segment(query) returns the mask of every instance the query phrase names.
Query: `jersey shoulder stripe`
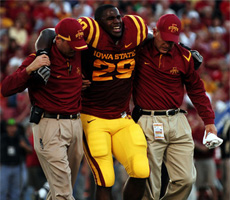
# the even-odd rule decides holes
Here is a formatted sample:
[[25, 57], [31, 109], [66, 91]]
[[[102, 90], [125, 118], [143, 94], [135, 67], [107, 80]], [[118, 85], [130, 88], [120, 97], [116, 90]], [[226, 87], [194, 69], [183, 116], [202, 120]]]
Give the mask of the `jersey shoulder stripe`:
[[98, 22], [97, 22], [93, 19], [89, 17], [82, 17], [78, 19], [79, 22], [82, 26], [84, 33], [84, 37], [86, 41], [86, 43], [92, 45], [92, 47], [96, 48], [97, 47], [100, 35], [100, 30]]
[[146, 39], [147, 35], [147, 27], [144, 21], [140, 16], [134, 15], [127, 15], [124, 17], [130, 18], [133, 22], [137, 30], [137, 45], [141, 44], [140, 43]]

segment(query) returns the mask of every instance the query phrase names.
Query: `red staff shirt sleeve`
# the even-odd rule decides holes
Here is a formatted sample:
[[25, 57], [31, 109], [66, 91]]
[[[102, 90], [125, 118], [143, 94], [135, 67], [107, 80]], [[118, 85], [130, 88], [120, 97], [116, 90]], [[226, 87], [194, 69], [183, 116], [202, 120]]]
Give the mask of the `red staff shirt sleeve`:
[[30, 79], [30, 75], [28, 75], [26, 71], [26, 67], [35, 59], [35, 54], [31, 54], [31, 55], [27, 57], [19, 68], [11, 75], [6, 77], [3, 81], [1, 91], [3, 96], [9, 96], [14, 94], [20, 92], [24, 91], [28, 86], [28, 80]]
[[199, 115], [202, 119], [203, 120], [205, 125], [210, 124], [214, 124], [214, 121], [215, 115], [212, 108], [211, 103], [206, 93], [203, 82], [200, 78], [200, 77], [196, 70], [195, 72], [193, 65], [194, 67], [193, 59], [191, 59], [191, 62], [189, 62], [188, 72], [183, 76], [185, 76], [184, 81], [188, 95], [196, 109]]

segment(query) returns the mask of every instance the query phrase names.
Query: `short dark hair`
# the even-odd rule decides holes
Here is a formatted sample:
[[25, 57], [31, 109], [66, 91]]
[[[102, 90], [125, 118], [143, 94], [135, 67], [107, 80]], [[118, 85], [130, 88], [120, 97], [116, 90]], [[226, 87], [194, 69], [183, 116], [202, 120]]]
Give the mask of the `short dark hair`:
[[96, 9], [94, 17], [96, 21], [100, 21], [103, 14], [104, 10], [111, 8], [116, 8], [116, 7], [110, 4], [107, 4], [100, 6]]

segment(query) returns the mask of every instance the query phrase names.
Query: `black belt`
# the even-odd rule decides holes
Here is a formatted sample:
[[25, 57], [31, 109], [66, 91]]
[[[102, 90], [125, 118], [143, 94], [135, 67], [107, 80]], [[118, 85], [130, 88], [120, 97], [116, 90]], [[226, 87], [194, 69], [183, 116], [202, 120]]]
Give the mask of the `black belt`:
[[169, 109], [171, 110], [161, 111], [150, 111], [142, 110], [142, 115], [146, 115], [161, 116], [165, 115], [168, 116], [172, 116], [178, 113], [186, 113], [188, 112], [181, 109]]
[[65, 115], [59, 114], [55, 114], [44, 112], [43, 117], [43, 118], [47, 118], [60, 119], [79, 119], [80, 117], [80, 113], [75, 114], [71, 115]]

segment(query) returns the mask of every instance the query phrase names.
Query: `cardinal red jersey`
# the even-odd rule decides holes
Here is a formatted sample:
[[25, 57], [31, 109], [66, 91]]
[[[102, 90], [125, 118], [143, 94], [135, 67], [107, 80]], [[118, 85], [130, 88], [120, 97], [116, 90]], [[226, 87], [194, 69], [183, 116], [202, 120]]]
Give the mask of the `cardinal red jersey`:
[[81, 91], [82, 85], [81, 62], [81, 52], [77, 52], [74, 58], [68, 59], [64, 58], [57, 48], [55, 44], [52, 47], [50, 59], [51, 63], [50, 70], [51, 68], [51, 74], [48, 81], [46, 85], [38, 84], [33, 81], [33, 76], [27, 74], [26, 67], [30, 65], [34, 60], [36, 56], [35, 54], [32, 54], [26, 58], [20, 67], [11, 75], [5, 78], [2, 83], [2, 93], [5, 97], [16, 93], [21, 92], [28, 87], [31, 103], [38, 106], [46, 111], [51, 113], [68, 114], [74, 114], [78, 113], [81, 109]]
[[117, 118], [121, 117], [121, 112], [129, 112], [129, 102], [131, 94], [133, 72], [135, 65], [135, 59], [137, 46], [138, 46], [147, 38], [147, 27], [142, 18], [138, 16], [129, 15], [122, 18], [124, 24], [122, 37], [116, 44], [112, 39], [99, 25], [94, 19], [86, 17], [79, 18], [79, 21], [83, 27], [85, 39], [88, 45], [88, 50], [83, 53], [82, 66], [82, 70], [85, 78], [91, 80], [92, 83], [90, 87], [84, 91], [82, 96], [83, 98], [82, 105], [83, 109], [82, 112], [88, 114], [107, 119]]

